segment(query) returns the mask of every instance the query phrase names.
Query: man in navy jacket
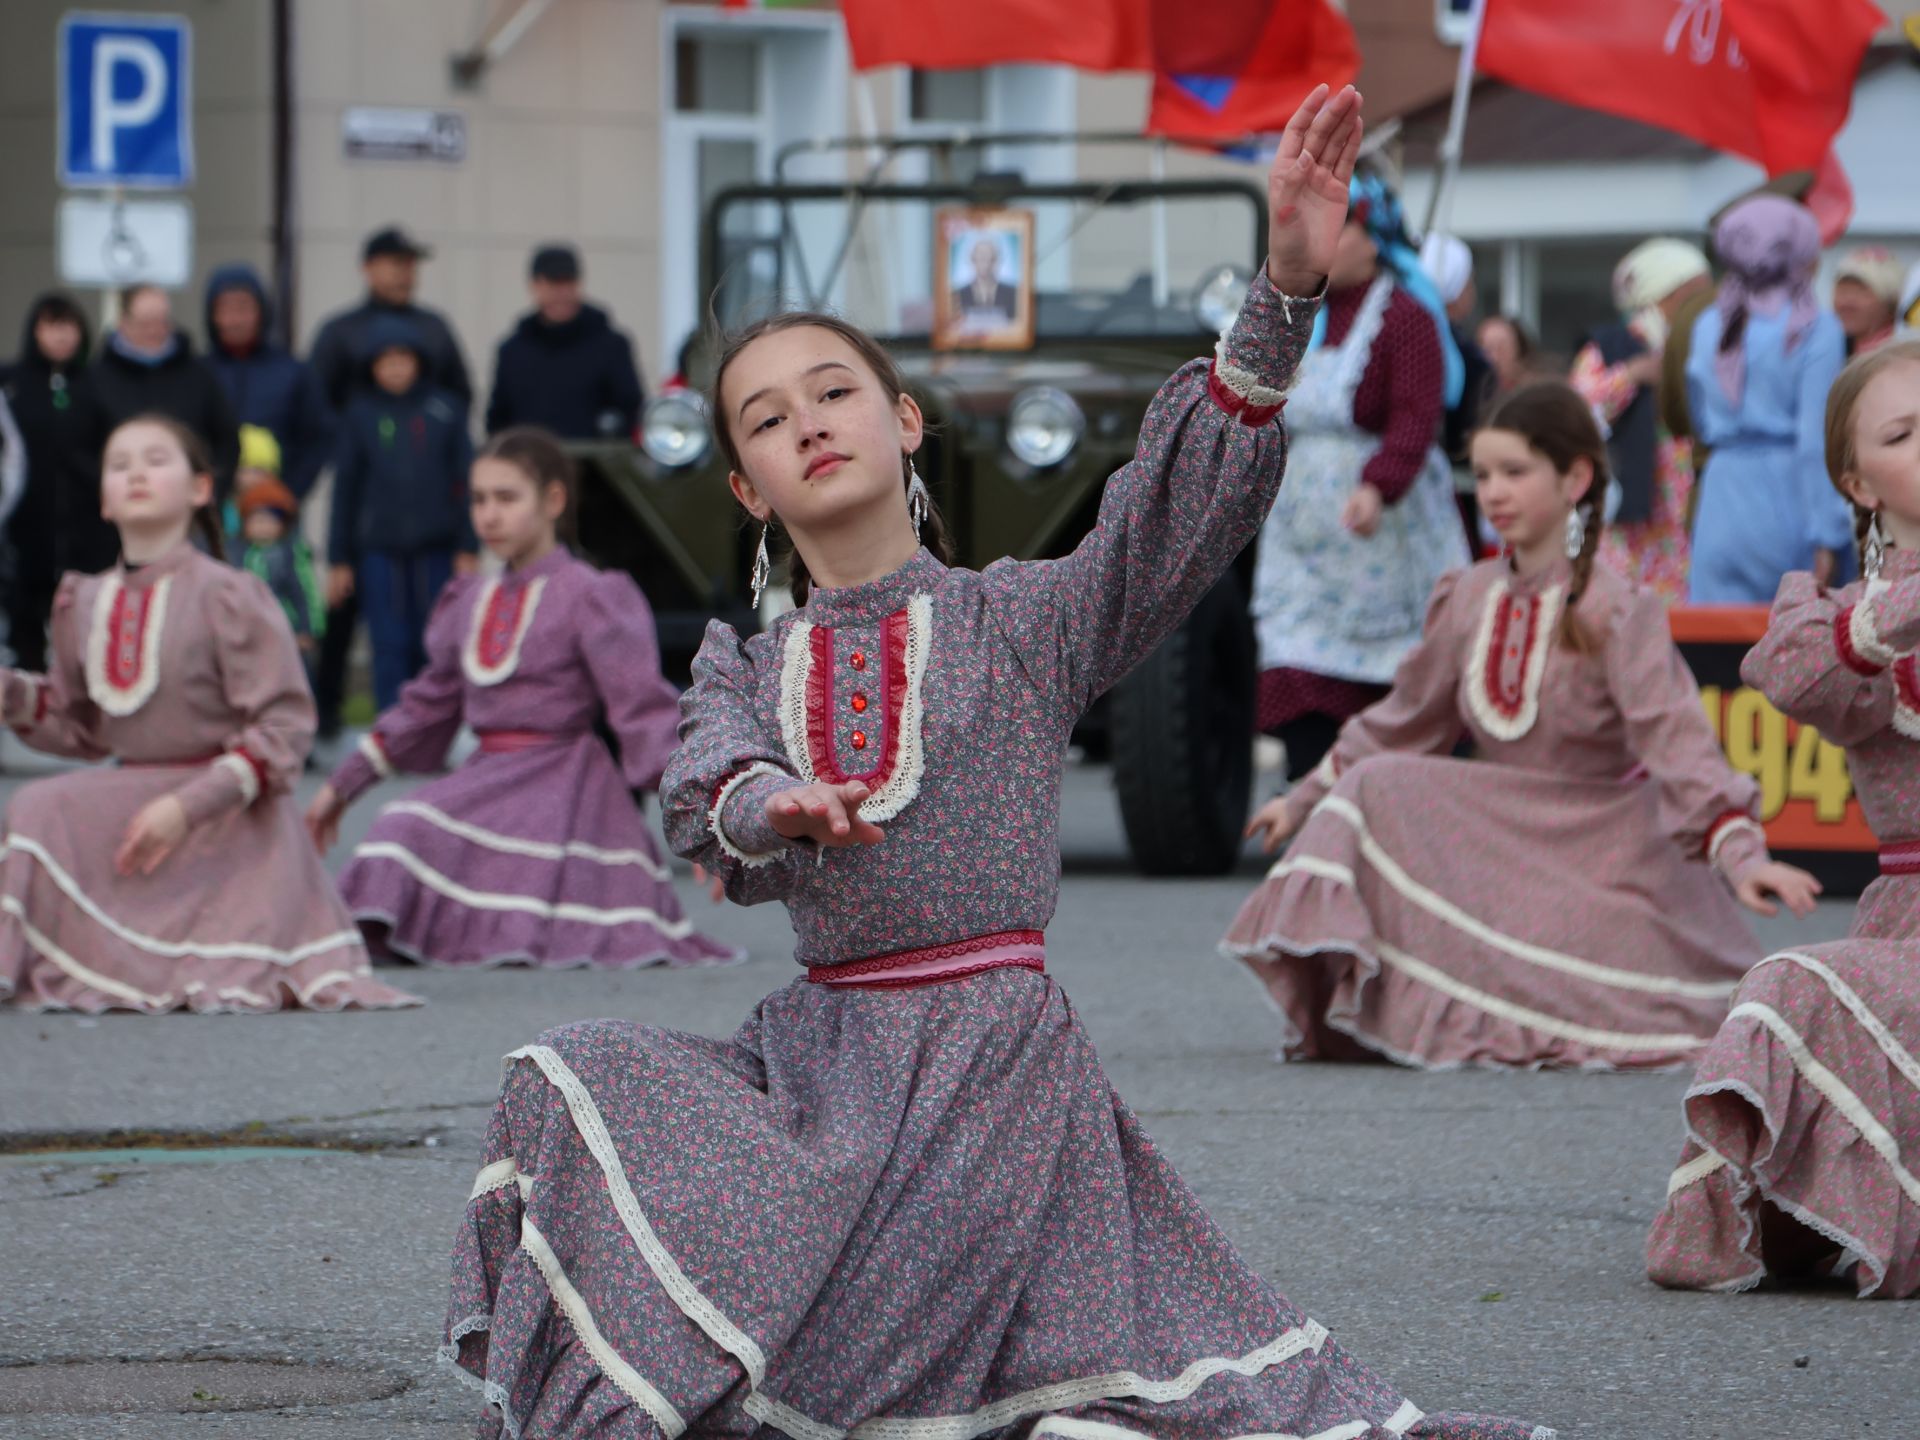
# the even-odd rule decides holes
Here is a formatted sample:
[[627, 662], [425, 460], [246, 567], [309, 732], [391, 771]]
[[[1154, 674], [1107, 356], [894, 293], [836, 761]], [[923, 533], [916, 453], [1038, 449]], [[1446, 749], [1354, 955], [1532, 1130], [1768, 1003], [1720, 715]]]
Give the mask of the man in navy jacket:
[[489, 435], [514, 425], [538, 425], [568, 440], [632, 436], [644, 396], [630, 339], [614, 328], [606, 311], [582, 301], [580, 259], [570, 247], [550, 244], [534, 253], [529, 284], [535, 308], [498, 347], [494, 384], [485, 422]]

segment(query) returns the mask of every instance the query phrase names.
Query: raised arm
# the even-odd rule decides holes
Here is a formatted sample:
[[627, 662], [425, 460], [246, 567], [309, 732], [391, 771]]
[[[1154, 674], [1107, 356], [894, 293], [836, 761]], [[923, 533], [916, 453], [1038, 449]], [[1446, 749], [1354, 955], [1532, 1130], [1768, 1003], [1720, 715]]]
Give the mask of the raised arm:
[[87, 693], [83, 670], [88, 617], [80, 612], [76, 594], [83, 577], [69, 572], [59, 582], [50, 615], [50, 668], [45, 676], [12, 670], [0, 671], [0, 704], [5, 721], [25, 744], [44, 753], [85, 760], [100, 760], [110, 753], [102, 732], [102, 716]]
[[223, 754], [175, 792], [190, 825], [194, 826], [252, 804], [264, 794], [287, 794], [298, 780], [316, 730], [315, 711], [299, 653], [282, 607], [259, 578], [246, 572], [228, 572], [206, 598], [206, 617], [213, 632], [223, 695], [232, 715], [232, 729], [223, 743]]
[[429, 621], [426, 640], [427, 664], [421, 673], [404, 685], [395, 704], [380, 716], [356, 750], [337, 766], [329, 782], [344, 806], [377, 782], [397, 772], [430, 772], [441, 767], [460, 726], [464, 711], [464, 677], [461, 665], [467, 607], [461, 603], [475, 582], [456, 577], [442, 590]]
[[1826, 739], [1844, 747], [1869, 739], [1890, 724], [1894, 709], [1894, 684], [1889, 668], [1897, 656], [1920, 647], [1920, 575], [1909, 576], [1876, 593], [1843, 602], [1840, 593], [1824, 591], [1805, 571], [1784, 576], [1772, 608], [1767, 632], [1741, 663], [1741, 677], [1790, 718], [1814, 726]]
[[1232, 329], [1220, 340], [1212, 366], [1191, 362], [1167, 381], [1146, 413], [1135, 458], [1107, 482], [1096, 526], [1073, 553], [1059, 560], [991, 566], [987, 575], [987, 601], [997, 623], [1032, 679], [1077, 713], [1143, 658], [1182, 621], [1256, 533], [1272, 503], [1284, 468], [1285, 434], [1274, 422], [1307, 344], [1347, 205], [1349, 184], [1362, 130], [1358, 95], [1349, 88], [1329, 98], [1323, 86], [1310, 95], [1284, 132], [1269, 179], [1270, 252]]
[[587, 621], [580, 634], [581, 655], [603, 702], [607, 723], [619, 742], [622, 772], [628, 787], [638, 790], [656, 790], [676, 744], [680, 694], [661, 672], [658, 639], [651, 610], [637, 584], [625, 573], [607, 572], [594, 577], [586, 609]]
[[1321, 764], [1287, 793], [1285, 804], [1291, 827], [1297, 827], [1345, 771], [1372, 755], [1388, 752], [1443, 754], [1451, 752], [1464, 730], [1457, 699], [1465, 630], [1456, 613], [1460, 605], [1456, 594], [1463, 572], [1454, 572], [1442, 577], [1431, 596], [1421, 640], [1400, 662], [1389, 694], [1344, 723], [1336, 743]]
[[1658, 821], [1687, 857], [1706, 858], [1734, 885], [1770, 860], [1757, 815], [1758, 788], [1754, 779], [1732, 770], [1712, 732], [1695, 681], [1671, 639], [1664, 604], [1652, 593], [1636, 592], [1629, 596], [1606, 644], [1605, 663], [1610, 693], [1626, 724], [1628, 746], [1658, 784]]
[[753, 694], [753, 667], [745, 646], [731, 628], [716, 620], [710, 623], [692, 668], [693, 685], [680, 700], [679, 746], [667, 763], [661, 784], [664, 833], [673, 851], [722, 878], [727, 895], [738, 904], [756, 904], [791, 894], [813, 849], [780, 837], [767, 817], [766, 804], [773, 795], [800, 785], [781, 743], [760, 722]]

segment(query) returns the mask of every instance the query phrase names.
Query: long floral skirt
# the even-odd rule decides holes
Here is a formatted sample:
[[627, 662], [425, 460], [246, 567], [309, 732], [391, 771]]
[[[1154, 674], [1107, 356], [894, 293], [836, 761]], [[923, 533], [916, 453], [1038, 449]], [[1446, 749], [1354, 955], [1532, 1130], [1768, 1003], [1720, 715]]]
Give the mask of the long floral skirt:
[[1463, 1066], [1667, 1069], [1693, 1065], [1723, 1020], [1740, 977], [1761, 953], [1728, 887], [1705, 861], [1686, 859], [1659, 825], [1653, 784], [1584, 779], [1476, 760], [1383, 753], [1351, 767], [1304, 823], [1284, 857], [1245, 903], [1222, 945], [1260, 978], [1280, 1013], [1283, 1051], [1289, 1059], [1387, 1058], [1428, 1069]]
[[649, 1439], [772, 1429], [796, 1440], [964, 1440], [1014, 1430], [1088, 1440], [1147, 1435], [1213, 1440], [1233, 1435], [1521, 1440], [1551, 1433], [1507, 1420], [1421, 1414], [1247, 1267], [1113, 1092], [1064, 994], [1044, 975], [1007, 969], [948, 984], [904, 991], [858, 991], [799, 982], [768, 997], [730, 1043], [611, 1019], [572, 1025], [513, 1053], [455, 1253], [445, 1355], [485, 1391], [489, 1435]]
[[1762, 1207], [1768, 1203], [1832, 1247], [1823, 1261], [1803, 1243], [1792, 1247], [1834, 1274], [1849, 1275], [1861, 1296], [1896, 1298], [1920, 1294], [1920, 1044], [1920, 947], [1906, 940], [1859, 938], [1772, 955], [1744, 979], [1729, 1017], [1701, 1062], [1684, 1102], [1688, 1138], [1647, 1245], [1649, 1275], [1674, 1289], [1745, 1290], [1784, 1265], [1768, 1247]]

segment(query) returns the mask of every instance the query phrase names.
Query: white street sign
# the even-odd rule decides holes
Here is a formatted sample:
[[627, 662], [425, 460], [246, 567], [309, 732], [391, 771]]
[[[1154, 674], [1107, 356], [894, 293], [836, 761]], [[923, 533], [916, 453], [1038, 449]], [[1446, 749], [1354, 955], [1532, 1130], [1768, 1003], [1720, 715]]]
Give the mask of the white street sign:
[[58, 256], [61, 281], [74, 286], [113, 288], [143, 282], [178, 288], [188, 282], [192, 269], [192, 211], [188, 202], [169, 200], [115, 200], [93, 197], [67, 196], [61, 200], [58, 212]]
[[343, 112], [342, 131], [345, 155], [352, 159], [426, 160], [457, 163], [465, 159], [467, 143], [466, 121], [461, 112], [408, 108], [352, 107]]

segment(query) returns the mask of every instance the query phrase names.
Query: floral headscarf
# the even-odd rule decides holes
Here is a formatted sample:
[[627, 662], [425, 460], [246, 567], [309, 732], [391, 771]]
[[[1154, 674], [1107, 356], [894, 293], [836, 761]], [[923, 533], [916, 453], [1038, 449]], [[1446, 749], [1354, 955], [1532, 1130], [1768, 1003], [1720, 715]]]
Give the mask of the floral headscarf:
[[1727, 272], [1721, 282], [1717, 302], [1724, 327], [1715, 363], [1716, 373], [1729, 402], [1738, 407], [1744, 394], [1746, 359], [1743, 341], [1748, 314], [1767, 316], [1788, 310], [1786, 347], [1790, 352], [1812, 329], [1819, 315], [1812, 285], [1820, 251], [1818, 223], [1805, 207], [1779, 195], [1761, 194], [1738, 203], [1724, 214], [1714, 232], [1714, 247]]
[[[1382, 262], [1392, 273], [1397, 284], [1423, 306], [1434, 318], [1440, 340], [1445, 370], [1444, 401], [1449, 410], [1458, 404], [1465, 387], [1465, 367], [1438, 289], [1425, 270], [1406, 230], [1404, 212], [1398, 196], [1376, 173], [1355, 173], [1350, 186], [1350, 219], [1362, 224], [1374, 241]], [[1310, 347], [1317, 347], [1324, 339], [1326, 323], [1324, 308], [1317, 317]]]

